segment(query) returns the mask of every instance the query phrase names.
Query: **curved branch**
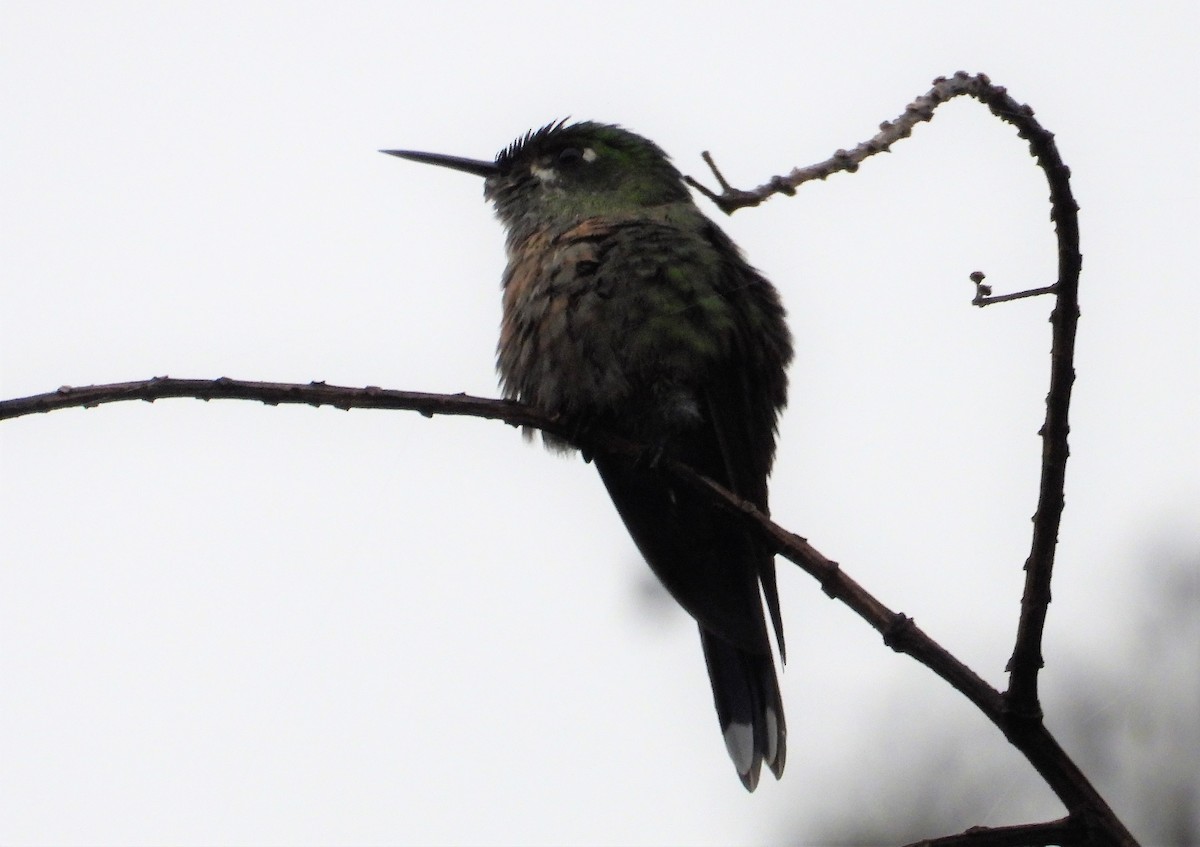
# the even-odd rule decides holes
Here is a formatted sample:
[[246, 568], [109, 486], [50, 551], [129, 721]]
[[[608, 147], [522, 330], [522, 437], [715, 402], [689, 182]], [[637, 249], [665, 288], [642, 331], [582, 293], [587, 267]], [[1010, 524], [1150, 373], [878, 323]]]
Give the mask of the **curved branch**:
[[1056, 821], [1000, 827], [972, 827], [959, 834], [924, 840], [910, 844], [905, 847], [1046, 847], [1082, 843], [1083, 830], [1069, 818], [1063, 818]]
[[1043, 664], [1041, 645], [1048, 605], [1051, 599], [1050, 586], [1064, 502], [1066, 465], [1068, 457], [1069, 409], [1075, 374], [1073, 362], [1076, 330], [1079, 314], [1078, 290], [1082, 261], [1079, 245], [1078, 206], [1070, 190], [1070, 169], [1063, 163], [1052, 134], [1034, 120], [1031, 108], [1017, 106], [1001, 89], [987, 102], [993, 113], [1018, 125], [1020, 135], [1028, 140], [1032, 153], [1044, 171], [1050, 188], [1051, 218], [1055, 223], [1058, 258], [1058, 278], [1054, 287], [1056, 299], [1051, 316], [1052, 332], [1050, 384], [1046, 402], [1046, 419], [1041, 431], [1043, 450], [1038, 502], [1033, 521], [1031, 552], [1025, 564], [1026, 577], [1014, 650], [1006, 668], [1011, 674], [1005, 701], [1017, 714], [1040, 716], [1038, 674]]
[[163, 376], [140, 381], [79, 387], [63, 386], [52, 392], [22, 398], [0, 401], [0, 420], [74, 407], [91, 408], [110, 403], [134, 400], [153, 402], [160, 399], [175, 398], [256, 400], [268, 405], [297, 404], [318, 407], [327, 405], [344, 410], [354, 408], [417, 411], [427, 417], [442, 414], [504, 420], [515, 426], [539, 426], [555, 434], [568, 435], [550, 420], [527, 407], [510, 401], [476, 397], [464, 394], [448, 395], [383, 389], [375, 386], [359, 388], [329, 385], [322, 381], [301, 384], [238, 380], [222, 377], [211, 380], [174, 378]]
[[[826, 594], [842, 602], [877, 630], [891, 649], [912, 656], [973, 702], [1027, 758], [1088, 834], [1099, 833], [1096, 843], [1130, 845], [1137, 843], [1039, 719], [1013, 715], [1003, 695], [919, 628], [912, 619], [887, 607], [804, 539], [779, 526], [750, 503], [684, 465], [670, 460], [661, 460], [663, 471], [700, 491], [718, 507], [742, 517], [776, 552], [793, 562], [817, 580]], [[520, 403], [464, 395], [446, 395], [390, 390], [375, 387], [357, 388], [334, 386], [321, 382], [298, 384], [244, 381], [231, 379], [193, 380], [157, 377], [144, 381], [82, 387], [64, 386], [54, 392], [0, 402], [0, 420], [74, 407], [89, 408], [113, 402], [177, 398], [257, 400], [271, 405], [288, 404], [416, 411], [428, 417], [436, 415], [472, 416], [503, 421], [511, 425], [536, 428], [573, 442], [586, 451], [633, 457], [643, 457], [645, 448], [613, 434], [592, 429], [581, 432]]]
[[[1055, 294], [1056, 303], [1051, 315], [1052, 330], [1051, 373], [1045, 422], [1039, 433], [1044, 441], [1038, 501], [1034, 519], [1030, 554], [1025, 564], [1026, 577], [1013, 653], [1006, 668], [1011, 676], [1005, 696], [1007, 707], [1018, 715], [1040, 720], [1038, 674], [1043, 664], [1041, 643], [1050, 596], [1050, 585], [1064, 499], [1065, 471], [1068, 454], [1068, 413], [1074, 377], [1073, 358], [1078, 308], [1078, 285], [1082, 259], [1079, 250], [1078, 208], [1069, 186], [1070, 171], [1062, 160], [1052, 134], [1035, 119], [1033, 109], [1014, 100], [1003, 87], [994, 85], [986, 75], [960, 72], [933, 80], [933, 89], [911, 102], [897, 119], [883, 122], [877, 135], [849, 150], [839, 150], [823, 162], [797, 169], [748, 191], [734, 188], [726, 181], [707, 152], [703, 154], [722, 189], [719, 195], [688, 176], [687, 181], [727, 213], [759, 204], [777, 193], [792, 195], [801, 184], [842, 171], [854, 172], [867, 157], [889, 150], [894, 143], [909, 136], [917, 124], [931, 120], [937, 106], [964, 94], [984, 103], [995, 116], [1017, 127], [1018, 135], [1029, 142], [1031, 153], [1045, 173], [1050, 188], [1051, 218], [1055, 223], [1058, 249], [1058, 281], [1053, 285], [1009, 295], [985, 296], [982, 289], [973, 302], [979, 306], [1041, 294]], [[984, 275], [972, 275], [978, 287]]]
[[[113, 402], [191, 397], [207, 401], [217, 399], [257, 400], [270, 405], [288, 404], [415, 411], [429, 417], [436, 415], [470, 416], [500, 420], [515, 426], [533, 427], [573, 442], [586, 452], [641, 458], [645, 448], [613, 434], [595, 429], [581, 431], [519, 403], [460, 394], [444, 395], [382, 389], [377, 387], [353, 388], [314, 382], [306, 385], [235, 380], [224, 377], [213, 380], [177, 379], [163, 376], [144, 381], [80, 387], [63, 386], [54, 392], [0, 402], [0, 420], [74, 407], [90, 408]], [[876, 629], [894, 650], [912, 655], [960, 691], [996, 722], [1004, 718], [1003, 696], [916, 626], [912, 619], [888, 608], [801, 537], [781, 528], [752, 504], [677, 461], [665, 458], [659, 461], [664, 471], [701, 492], [717, 506], [740, 516], [776, 550], [818, 580], [827, 595], [844, 603]]]

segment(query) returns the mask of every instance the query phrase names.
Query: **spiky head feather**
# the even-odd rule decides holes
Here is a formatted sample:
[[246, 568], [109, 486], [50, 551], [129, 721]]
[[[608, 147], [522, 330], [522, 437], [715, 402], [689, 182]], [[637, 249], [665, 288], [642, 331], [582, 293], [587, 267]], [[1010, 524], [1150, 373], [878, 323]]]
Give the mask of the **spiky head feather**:
[[681, 173], [671, 163], [666, 153], [652, 141], [616, 125], [588, 121], [570, 124], [564, 119], [530, 131], [510, 144], [495, 157], [498, 173], [488, 178], [484, 193], [495, 205], [499, 217], [517, 233], [550, 220], [629, 212], [670, 203], [692, 203]]

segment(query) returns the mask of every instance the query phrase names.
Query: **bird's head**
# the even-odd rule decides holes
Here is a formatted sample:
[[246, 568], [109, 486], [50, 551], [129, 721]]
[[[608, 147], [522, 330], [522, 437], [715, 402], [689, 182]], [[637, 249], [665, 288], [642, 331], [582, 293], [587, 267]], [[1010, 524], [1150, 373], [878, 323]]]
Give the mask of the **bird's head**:
[[674, 203], [691, 203], [690, 195], [681, 176], [662, 149], [647, 139], [615, 125], [586, 122], [568, 124], [562, 120], [525, 134], [500, 152], [493, 161], [475, 160], [440, 154], [403, 150], [385, 150], [391, 155], [471, 173], [485, 178], [485, 195], [495, 206], [498, 217], [512, 230], [523, 229], [550, 220], [570, 220], [597, 215], [635, 214], [642, 209]]

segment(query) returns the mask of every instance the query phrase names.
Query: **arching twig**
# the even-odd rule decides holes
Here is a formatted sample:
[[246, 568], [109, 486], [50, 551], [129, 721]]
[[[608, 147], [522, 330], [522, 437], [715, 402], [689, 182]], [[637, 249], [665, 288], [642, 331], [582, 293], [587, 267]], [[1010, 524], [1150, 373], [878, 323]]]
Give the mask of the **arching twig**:
[[[1116, 816], [1038, 719], [1014, 721], [1002, 694], [920, 629], [911, 619], [882, 603], [804, 539], [778, 525], [749, 502], [676, 461], [661, 460], [662, 470], [703, 493], [714, 505], [738, 515], [776, 551], [817, 579], [826, 594], [846, 605], [878, 631], [889, 646], [920, 661], [974, 703], [1030, 761], [1068, 808], [1096, 818], [1105, 832], [1125, 832]], [[590, 452], [641, 457], [646, 448], [600, 430], [579, 431], [522, 404], [461, 394], [444, 395], [381, 389], [342, 387], [319, 382], [300, 384], [257, 382], [230, 379], [194, 380], [157, 377], [144, 381], [82, 387], [63, 387], [54, 392], [0, 402], [0, 420], [70, 408], [90, 408], [114, 402], [191, 397], [207, 401], [222, 399], [255, 400], [272, 405], [285, 404], [416, 411], [429, 418], [438, 415], [471, 416], [503, 421], [514, 426], [533, 427], [573, 442]], [[1131, 835], [1126, 840], [1114, 839], [1113, 844], [1134, 844]]]
[[897, 119], [883, 122], [875, 136], [849, 150], [839, 150], [823, 162], [799, 168], [750, 190], [734, 189], [720, 173], [708, 152], [703, 154], [724, 190], [717, 194], [688, 176], [687, 181], [727, 213], [760, 203], [777, 193], [792, 194], [804, 183], [842, 171], [853, 172], [870, 156], [889, 151], [894, 143], [909, 136], [917, 124], [931, 120], [937, 106], [963, 94], [984, 103], [995, 116], [1017, 127], [1018, 135], [1029, 142], [1031, 153], [1046, 175], [1050, 190], [1051, 218], [1055, 223], [1058, 246], [1058, 280], [1054, 285], [993, 297], [981, 287], [983, 274], [971, 275], [978, 288], [974, 304], [979, 306], [1043, 294], [1055, 294], [1056, 302], [1051, 315], [1052, 329], [1051, 370], [1046, 417], [1042, 428], [1043, 450], [1038, 502], [1033, 521], [1031, 552], [1025, 564], [1026, 577], [1014, 650], [1006, 668], [1011, 675], [1005, 702], [1016, 714], [1039, 717], [1038, 674], [1043, 664], [1041, 642], [1050, 597], [1050, 586], [1064, 497], [1069, 405], [1074, 378], [1073, 357], [1078, 311], [1078, 285], [1082, 259], [1079, 250], [1078, 207], [1069, 188], [1070, 171], [1062, 160], [1052, 134], [1035, 119], [1033, 109], [1014, 100], [1002, 86], [994, 85], [986, 75], [961, 73], [935, 79], [931, 90], [910, 103]]

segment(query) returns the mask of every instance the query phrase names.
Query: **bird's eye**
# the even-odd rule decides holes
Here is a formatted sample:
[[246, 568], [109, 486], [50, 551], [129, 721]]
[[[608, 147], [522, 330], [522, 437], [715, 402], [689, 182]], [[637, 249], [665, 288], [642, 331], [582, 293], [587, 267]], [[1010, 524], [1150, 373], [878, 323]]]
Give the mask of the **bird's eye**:
[[572, 147], [567, 147], [560, 151], [557, 158], [559, 163], [565, 165], [574, 165], [584, 159], [584, 153], [580, 148]]

